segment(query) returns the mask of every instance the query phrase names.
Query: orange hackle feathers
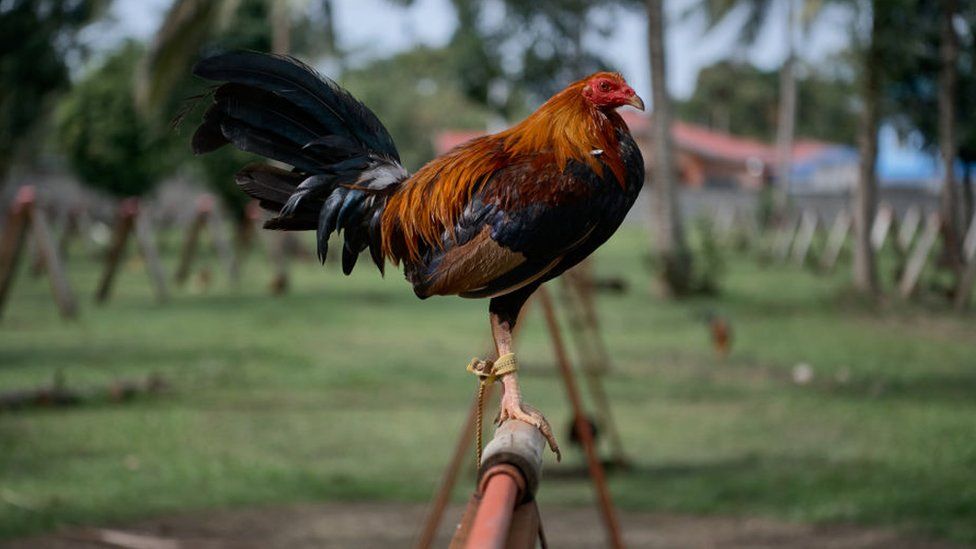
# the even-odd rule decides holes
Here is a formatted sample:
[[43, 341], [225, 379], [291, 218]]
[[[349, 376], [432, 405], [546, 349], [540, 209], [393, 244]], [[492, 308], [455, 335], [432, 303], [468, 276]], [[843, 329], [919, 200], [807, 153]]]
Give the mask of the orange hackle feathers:
[[[522, 122], [500, 133], [475, 139], [428, 163], [409, 179], [399, 191], [391, 196], [382, 217], [382, 246], [385, 256], [396, 264], [401, 260], [418, 261], [423, 246], [441, 248], [444, 231], [452, 230], [472, 196], [496, 171], [506, 166], [531, 160], [531, 166], [541, 171], [554, 165], [561, 174], [571, 159], [585, 164], [603, 178], [604, 165], [608, 166], [620, 185], [624, 186], [625, 168], [618, 151], [617, 129], [625, 125], [616, 111], [599, 109], [585, 98], [583, 92], [587, 82], [596, 77], [624, 80], [617, 73], [597, 73], [574, 83], [550, 99]], [[523, 199], [545, 200], [553, 192], [546, 177], [522, 180], [518, 195]], [[499, 201], [510, 200], [513, 193], [496, 192]], [[500, 203], [502, 208], [516, 205]]]

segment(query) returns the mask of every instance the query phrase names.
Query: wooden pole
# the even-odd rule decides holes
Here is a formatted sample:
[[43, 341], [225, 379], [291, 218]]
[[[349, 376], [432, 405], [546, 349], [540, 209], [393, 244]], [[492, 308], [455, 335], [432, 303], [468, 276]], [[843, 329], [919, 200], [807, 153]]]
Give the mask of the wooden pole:
[[118, 217], [106, 258], [105, 265], [96, 293], [96, 303], [104, 304], [110, 296], [116, 273], [121, 262], [129, 235], [133, 231], [134, 221], [139, 209], [139, 203], [137, 198], [126, 198], [119, 204]]
[[931, 212], [927, 219], [925, 229], [916, 244], [908, 261], [899, 286], [900, 295], [904, 298], [910, 297], [914, 292], [923, 269], [938, 235], [941, 222], [939, 212]]
[[921, 212], [918, 206], [912, 206], [906, 211], [899, 224], [899, 229], [897, 235], [896, 242], [901, 252], [907, 254], [910, 248], [922, 219]]
[[162, 303], [166, 302], [169, 297], [165, 276], [154, 233], [148, 213], [144, 210], [137, 213], [134, 223], [136, 241], [147, 268], [147, 273], [152, 284], [157, 302]]
[[68, 281], [55, 243], [44, 210], [33, 205], [28, 210], [31, 223], [31, 227], [40, 257], [42, 258], [44, 267], [47, 273], [53, 295], [63, 318], [70, 319], [77, 317], [77, 301]]
[[34, 186], [28, 185], [20, 188], [14, 200], [0, 244], [0, 314], [2, 312], [10, 291], [19, 261], [24, 252], [27, 229], [32, 231], [38, 264], [42, 265], [41, 272], [47, 272], [53, 296], [63, 318], [70, 319], [77, 317], [77, 300], [66, 276], [60, 254], [51, 232], [45, 211], [37, 206]]
[[80, 231], [79, 217], [76, 206], [67, 210], [64, 218], [64, 222], [61, 227], [61, 233], [58, 242], [58, 248], [63, 261], [67, 261], [69, 257], [71, 240], [79, 235]]
[[234, 287], [239, 286], [240, 282], [240, 271], [236, 254], [219, 206], [211, 208], [208, 224], [215, 251], [223, 264], [228, 276], [229, 281]]
[[23, 252], [28, 216], [28, 210], [34, 199], [34, 191], [32, 186], [24, 186], [19, 189], [11, 207], [0, 241], [0, 315], [3, 312], [18, 265]]
[[852, 224], [852, 219], [849, 211], [845, 209], [840, 211], [837, 215], [828, 236], [827, 242], [821, 260], [821, 268], [827, 272], [832, 271], [835, 266], [849, 234]]
[[800, 217], [796, 216], [786, 222], [783, 226], [774, 243], [774, 247], [773, 251], [774, 257], [777, 261], [782, 262], [788, 258], [795, 236], [799, 229], [800, 221]]
[[802, 266], [805, 264], [807, 255], [812, 243], [818, 224], [818, 219], [816, 214], [809, 210], [805, 210], [802, 215], [800, 224], [792, 252], [792, 258], [795, 265]]
[[183, 286], [189, 277], [198, 248], [200, 235], [210, 213], [213, 207], [213, 199], [207, 195], [203, 195], [198, 198], [196, 210], [194, 217], [189, 227], [186, 232], [181, 250], [180, 259], [174, 278], [175, 281], [178, 286]]
[[623, 542], [619, 525], [607, 485], [603, 468], [597, 455], [592, 432], [586, 418], [575, 379], [561, 335], [552, 300], [546, 288], [540, 287], [538, 293], [548, 328], [555, 356], [574, 415], [575, 426], [582, 444], [597, 497], [597, 501], [607, 533], [609, 547], [622, 548]]
[[954, 300], [956, 309], [962, 311], [968, 306], [976, 280], [976, 214], [974, 214], [964, 240], [962, 254], [965, 267], [959, 279], [955, 292]]
[[889, 205], [883, 204], [878, 210], [871, 229], [870, 238], [870, 243], [872, 247], [876, 252], [882, 249], [887, 239], [894, 217], [894, 209]]
[[[566, 273], [560, 278], [567, 295], [567, 302], [571, 315], [571, 325], [577, 324], [575, 341], [583, 362], [584, 380], [600, 415], [600, 424], [606, 431], [613, 461], [619, 465], [626, 465], [627, 461], [622, 442], [601, 377], [601, 364], [603, 372], [607, 370], [606, 362], [608, 355], [599, 331], [597, 318], [585, 319], [588, 315], [584, 308], [582, 315], [574, 304], [573, 293], [575, 292], [579, 302], [586, 299], [581, 293], [587, 291], [580, 286], [590, 284], [585, 280], [580, 280], [579, 274]], [[587, 335], [592, 336], [590, 345], [586, 344]], [[589, 313], [595, 315], [595, 309]]]

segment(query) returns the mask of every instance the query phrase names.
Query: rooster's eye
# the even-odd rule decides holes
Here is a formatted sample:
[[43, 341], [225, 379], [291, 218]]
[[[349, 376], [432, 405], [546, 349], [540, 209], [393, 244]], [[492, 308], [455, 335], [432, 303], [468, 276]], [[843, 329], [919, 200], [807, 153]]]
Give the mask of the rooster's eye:
[[608, 82], [604, 81], [600, 83], [599, 87], [601, 91], [606, 92], [610, 90], [610, 85]]

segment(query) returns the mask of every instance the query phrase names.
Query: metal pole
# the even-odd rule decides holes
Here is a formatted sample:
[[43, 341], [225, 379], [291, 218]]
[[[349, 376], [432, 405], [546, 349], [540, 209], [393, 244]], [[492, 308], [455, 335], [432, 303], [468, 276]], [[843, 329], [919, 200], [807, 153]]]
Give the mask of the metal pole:
[[549, 330], [557, 363], [573, 410], [575, 425], [585, 452], [590, 476], [597, 494], [597, 501], [607, 532], [609, 546], [616, 549], [624, 547], [619, 525], [607, 485], [603, 468], [598, 458], [590, 426], [586, 419], [576, 382], [560, 332], [552, 300], [547, 290], [543, 285], [537, 292], [539, 296]]
[[491, 470], [483, 491], [480, 504], [475, 516], [466, 546], [470, 549], [504, 549], [512, 521], [514, 509], [519, 493], [519, 486], [520, 474], [516, 468], [504, 465], [498, 465]]
[[533, 548], [541, 530], [534, 498], [541, 476], [542, 456], [547, 442], [536, 427], [516, 420], [508, 420], [497, 428], [493, 438], [485, 448], [480, 470], [478, 488], [470, 500], [463, 519], [451, 542], [451, 549], [474, 549], [491, 548], [528, 549]]

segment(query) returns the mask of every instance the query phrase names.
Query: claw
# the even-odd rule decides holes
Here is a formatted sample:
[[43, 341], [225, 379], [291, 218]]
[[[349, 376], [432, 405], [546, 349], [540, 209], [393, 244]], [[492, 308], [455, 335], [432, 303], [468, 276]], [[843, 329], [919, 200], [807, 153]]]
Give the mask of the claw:
[[508, 403], [503, 400], [502, 405], [494, 423], [499, 426], [503, 422], [509, 419], [515, 419], [529, 424], [537, 428], [546, 439], [551, 450], [555, 453], [557, 461], [561, 461], [561, 452], [550, 425], [544, 416], [535, 408], [529, 405], [517, 401], [513, 403]]

